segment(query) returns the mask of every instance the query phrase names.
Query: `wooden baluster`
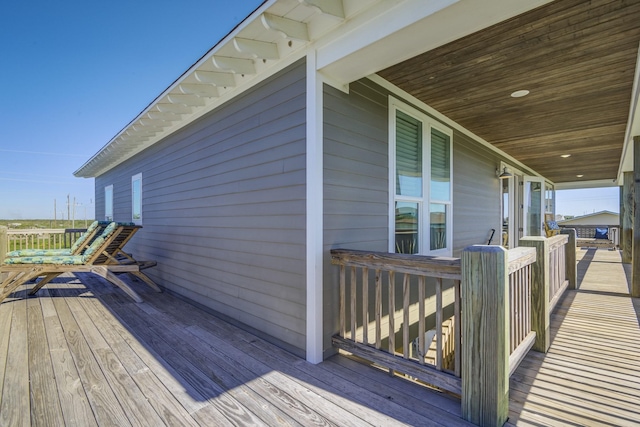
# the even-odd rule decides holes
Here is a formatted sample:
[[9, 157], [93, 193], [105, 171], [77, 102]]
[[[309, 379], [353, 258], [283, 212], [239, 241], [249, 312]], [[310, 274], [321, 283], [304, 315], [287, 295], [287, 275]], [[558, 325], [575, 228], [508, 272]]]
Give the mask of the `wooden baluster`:
[[443, 352], [442, 337], [443, 313], [442, 292], [442, 279], [437, 277], [436, 282], [436, 369], [442, 370], [442, 350]]
[[345, 271], [346, 269], [344, 265], [340, 265], [340, 273], [339, 271], [340, 279], [339, 289], [340, 295], [340, 302], [339, 306], [340, 308], [340, 335], [342, 338], [346, 338], [346, 284]]
[[409, 359], [409, 349], [410, 345], [409, 340], [410, 334], [409, 336], [410, 320], [409, 316], [410, 294], [410, 275], [405, 272], [403, 280], [403, 356], [405, 359]]
[[461, 281], [455, 279], [454, 284], [455, 299], [454, 304], [454, 335], [455, 343], [454, 341], [455, 371], [455, 375], [460, 378], [461, 374], [461, 322], [462, 324], [461, 315]]
[[425, 290], [426, 282], [424, 276], [418, 276], [418, 298], [419, 302], [418, 339], [418, 353], [417, 357], [420, 364], [424, 365], [425, 345], [425, 311], [426, 289]]
[[389, 323], [388, 352], [395, 355], [395, 271], [389, 271], [389, 291], [388, 295], [389, 305], [388, 312], [389, 310], [388, 323]]
[[350, 308], [351, 330], [351, 338], [355, 343], [357, 340], [356, 332], [357, 330], [357, 309], [356, 311], [357, 303], [357, 272], [356, 267], [351, 267], [350, 281], [351, 285], [351, 299], [350, 303], [351, 309]]
[[380, 350], [381, 346], [381, 334], [382, 312], [382, 283], [381, 270], [376, 269], [375, 278], [375, 330], [376, 337], [375, 348]]
[[362, 316], [363, 334], [363, 343], [367, 345], [369, 344], [368, 336], [369, 320], [369, 295], [368, 291], [369, 285], [369, 269], [365, 267], [362, 270], [362, 278], [363, 306]]
[[510, 340], [510, 349], [513, 349], [513, 344], [516, 339], [516, 326], [515, 319], [517, 316], [517, 305], [516, 284], [517, 272], [516, 272], [509, 275], [509, 302], [510, 324], [509, 338]]

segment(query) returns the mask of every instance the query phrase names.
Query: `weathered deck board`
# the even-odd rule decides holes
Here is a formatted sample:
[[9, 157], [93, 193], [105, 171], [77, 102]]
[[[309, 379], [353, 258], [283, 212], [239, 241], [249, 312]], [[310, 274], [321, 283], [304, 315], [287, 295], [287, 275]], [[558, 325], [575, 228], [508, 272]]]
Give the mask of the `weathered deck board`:
[[599, 250], [578, 251], [578, 269], [580, 288], [576, 291], [568, 291], [552, 316], [551, 325], [551, 346], [547, 355], [531, 351], [511, 378], [509, 424], [520, 425], [637, 425], [640, 421], [640, 313], [638, 301], [629, 297], [627, 279], [618, 251]]
[[27, 316], [28, 326], [31, 330], [27, 337], [28, 341], [28, 364], [31, 395], [31, 414], [32, 424], [43, 426], [65, 425], [58, 397], [57, 385], [49, 379], [54, 378], [54, 373], [47, 341], [42, 310], [39, 302], [31, 298], [27, 302]]
[[[82, 282], [72, 276], [61, 277], [43, 289], [37, 297], [27, 299], [23, 290], [0, 305], [0, 425], [147, 425], [151, 426], [244, 425], [337, 425], [341, 426], [386, 425], [462, 426], [459, 400], [398, 378], [340, 355], [315, 366], [259, 338], [170, 295], [153, 293], [141, 283], [131, 282], [146, 302], [134, 305], [124, 293], [96, 276], [77, 274]], [[599, 250], [596, 254], [586, 251], [581, 252], [582, 289], [567, 292], [551, 320], [551, 347], [547, 355], [531, 352], [511, 379], [509, 425], [631, 425], [640, 423], [640, 301], [626, 297], [626, 279], [617, 252]]]
[[0, 405], [0, 425], [21, 427], [29, 425], [30, 414], [29, 394], [30, 396], [28, 369], [28, 343], [27, 336], [21, 332], [27, 329], [26, 300], [19, 298], [25, 295], [23, 291], [18, 294], [19, 299], [14, 304], [11, 321], [11, 326], [9, 340], [9, 350], [6, 361], [2, 401]]
[[50, 297], [49, 290], [45, 288], [40, 291], [41, 295], [37, 300], [41, 304], [46, 335], [50, 351], [51, 362], [54, 369], [55, 381], [58, 392], [58, 397], [66, 424], [93, 426], [97, 425], [94, 415], [69, 348], [53, 301]]
[[[0, 383], [6, 396], [1, 405], [0, 425], [59, 425], [224, 426], [228, 425], [293, 426], [322, 425], [332, 426], [397, 425], [469, 425], [460, 419], [459, 403], [454, 399], [339, 356], [319, 365], [313, 365], [259, 338], [168, 294], [157, 294], [146, 289], [144, 284], [132, 280], [132, 284], [143, 296], [145, 303], [133, 304], [124, 293], [96, 276], [78, 274], [79, 280], [70, 275], [59, 278], [41, 290], [37, 297], [27, 298], [23, 290], [0, 305]], [[24, 361], [18, 369], [5, 370], [6, 360], [13, 367], [17, 360]]]

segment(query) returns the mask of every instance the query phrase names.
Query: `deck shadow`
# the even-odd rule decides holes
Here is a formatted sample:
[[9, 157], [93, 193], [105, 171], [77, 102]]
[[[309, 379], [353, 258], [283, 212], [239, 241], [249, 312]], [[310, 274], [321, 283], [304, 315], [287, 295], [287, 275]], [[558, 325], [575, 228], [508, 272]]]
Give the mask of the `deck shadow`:
[[[362, 423], [385, 425], [435, 425], [434, 419], [447, 425], [469, 425], [460, 418], [460, 401], [448, 396], [348, 360], [338, 355], [315, 366], [293, 354], [227, 322], [211, 313], [167, 293], [157, 294], [135, 278], [121, 277], [141, 295], [145, 302], [136, 304], [120, 289], [98, 276], [90, 273], [79, 273], [74, 276], [62, 276], [49, 283], [34, 297], [25, 299], [25, 288], [15, 294], [16, 299], [6, 301], [2, 308], [18, 311], [41, 306], [49, 318], [45, 322], [64, 332], [67, 339], [68, 353], [76, 365], [76, 384], [87, 393], [77, 404], [87, 405], [102, 401], [125, 402], [110, 415], [95, 415], [99, 425], [109, 423], [98, 419], [102, 416], [117, 422], [124, 413], [133, 420], [136, 412], [132, 407], [152, 409], [167, 425], [276, 425]], [[149, 418], [146, 425], [156, 425], [156, 420]], [[95, 377], [101, 370], [103, 379]]]
[[[595, 256], [597, 249], [593, 248], [588, 248], [583, 256], [577, 264], [577, 284], [576, 288], [579, 289], [583, 281], [587, 271], [589, 267]], [[585, 250], [584, 248], [580, 250]]]

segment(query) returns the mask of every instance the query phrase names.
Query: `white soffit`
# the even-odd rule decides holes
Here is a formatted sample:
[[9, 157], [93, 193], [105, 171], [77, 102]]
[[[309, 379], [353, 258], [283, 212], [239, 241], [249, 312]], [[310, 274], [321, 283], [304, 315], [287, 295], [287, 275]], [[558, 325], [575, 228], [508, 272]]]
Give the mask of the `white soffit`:
[[253, 13], [180, 77], [98, 152], [73, 174], [79, 177], [95, 177], [100, 175], [180, 129], [278, 71], [303, 57], [312, 43], [379, 0], [268, 0]]
[[332, 85], [342, 86], [423, 52], [541, 5], [550, 0], [519, 0], [481, 2], [470, 0], [268, 0], [214, 47], [159, 96], [105, 146], [73, 174], [79, 177], [95, 177], [100, 175], [161, 140], [249, 88], [304, 56], [309, 49], [317, 49], [318, 68]]
[[[552, 0], [519, 0], [497, 1], [459, 0], [407, 0], [389, 8], [387, 3], [372, 8], [361, 16], [337, 30], [340, 34], [324, 44], [318, 43], [318, 69], [335, 80], [348, 83], [375, 73], [390, 66], [403, 61], [550, 2]], [[384, 13], [378, 13], [377, 8], [387, 7]]]
[[623, 185], [624, 181], [623, 177], [623, 173], [633, 171], [634, 167], [634, 151], [633, 136], [640, 136], [640, 48], [637, 57], [629, 115], [625, 136], [625, 141], [622, 152], [618, 174], [618, 185]]

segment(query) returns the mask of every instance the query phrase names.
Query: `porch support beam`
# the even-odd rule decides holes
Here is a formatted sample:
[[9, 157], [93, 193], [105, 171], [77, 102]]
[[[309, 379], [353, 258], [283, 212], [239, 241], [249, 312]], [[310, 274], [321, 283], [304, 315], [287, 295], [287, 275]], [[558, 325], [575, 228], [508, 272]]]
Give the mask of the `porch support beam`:
[[[633, 218], [633, 237], [632, 260], [632, 277], [631, 296], [640, 298], [640, 209], [634, 209]], [[640, 206], [640, 136], [634, 136], [634, 171], [633, 173], [634, 177], [633, 206], [635, 207]]]
[[509, 285], [507, 251], [499, 246], [487, 246], [475, 245], [463, 250], [461, 259], [462, 277], [461, 290], [464, 303], [462, 307], [462, 360], [462, 391], [461, 395], [462, 413], [464, 419], [480, 426], [502, 426], [507, 420], [509, 401]]
[[306, 360], [311, 363], [320, 363], [323, 359], [323, 84], [321, 76], [317, 71], [316, 51], [312, 50], [306, 57], [306, 206]]
[[630, 172], [624, 172], [623, 175], [622, 198], [621, 203], [623, 207], [622, 211], [621, 220], [622, 226], [620, 240], [620, 244], [622, 251], [622, 263], [632, 263], [632, 245], [633, 239], [634, 213], [634, 171]]

